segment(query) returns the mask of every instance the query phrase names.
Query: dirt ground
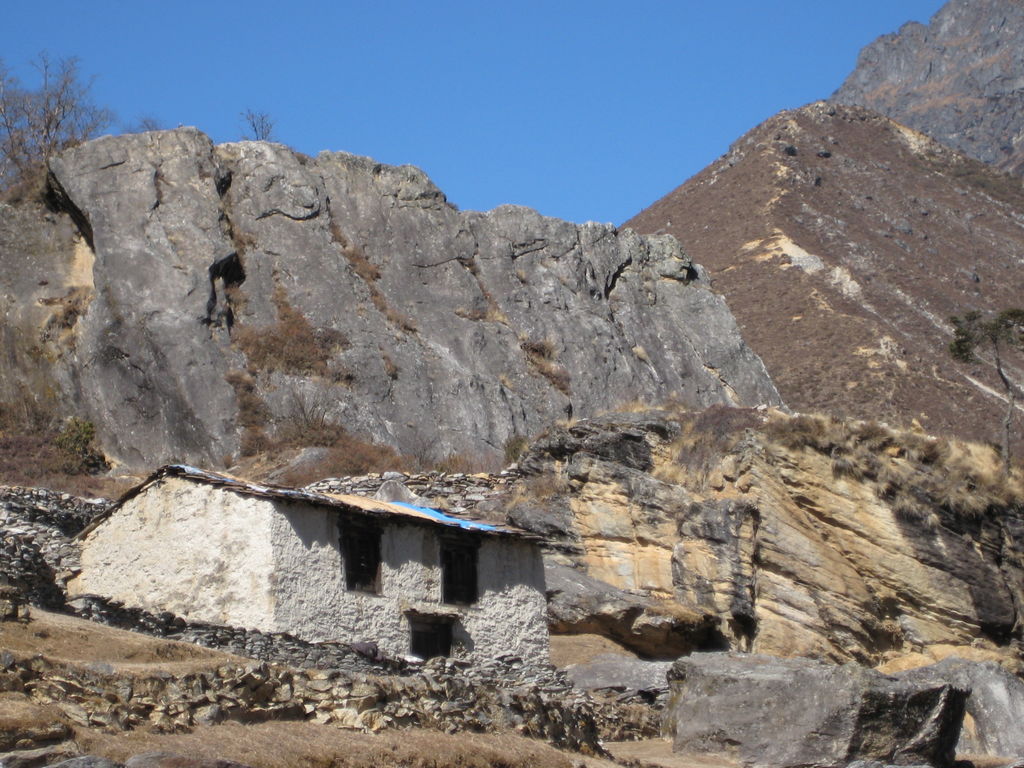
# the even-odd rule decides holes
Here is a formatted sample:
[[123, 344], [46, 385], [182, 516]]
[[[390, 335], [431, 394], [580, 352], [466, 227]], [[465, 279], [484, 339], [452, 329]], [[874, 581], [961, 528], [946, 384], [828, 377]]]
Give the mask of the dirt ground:
[[563, 668], [572, 664], [586, 663], [599, 656], [611, 654], [625, 656], [633, 659], [638, 658], [635, 654], [609, 638], [593, 634], [581, 634], [577, 635], [551, 635], [550, 640], [550, 661], [556, 667]]
[[545, 743], [510, 734], [451, 734], [415, 729], [368, 734], [342, 730], [333, 726], [302, 722], [269, 722], [255, 725], [227, 724], [197, 728], [186, 734], [155, 734], [139, 731], [123, 734], [84, 733], [77, 739], [84, 752], [121, 761], [134, 754], [150, 751], [168, 751], [195, 757], [229, 759], [257, 768], [456, 768], [614, 768], [614, 762], [562, 752]]
[[32, 608], [30, 622], [0, 622], [0, 649], [8, 651], [20, 658], [41, 654], [51, 660], [79, 664], [106, 664], [119, 671], [160, 672], [180, 674], [209, 669], [229, 663], [246, 663], [250, 660], [194, 645], [161, 639], [105, 626], [82, 619]]
[[627, 765], [657, 768], [738, 768], [739, 763], [725, 756], [715, 755], [678, 755], [672, 752], [671, 739], [652, 739], [629, 742], [611, 742], [604, 745], [617, 761]]

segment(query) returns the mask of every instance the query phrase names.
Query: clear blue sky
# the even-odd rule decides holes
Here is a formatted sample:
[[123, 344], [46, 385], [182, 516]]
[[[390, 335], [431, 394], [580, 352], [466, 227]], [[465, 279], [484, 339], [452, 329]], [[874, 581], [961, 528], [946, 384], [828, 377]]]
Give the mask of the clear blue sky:
[[622, 222], [678, 185], [726, 151], [730, 143], [772, 113], [829, 96], [851, 70], [861, 46], [911, 20], [927, 22], [943, 0], [675, 0], [506, 2], [455, 0], [368, 2], [227, 2], [187, 0], [53, 0], [40, 4], [8, 0], [3, 6], [4, 42], [0, 55], [29, 85], [33, 78], [27, 62], [43, 49], [55, 57], [78, 56], [84, 73], [95, 75], [94, 100], [115, 110], [123, 127], [149, 115], [165, 126], [196, 125], [218, 142], [240, 138], [242, 110], [264, 111], [274, 118], [278, 139], [310, 155], [327, 148], [369, 155], [385, 163], [419, 165], [461, 208], [485, 210], [505, 202], [530, 206], [545, 214], [569, 219]]

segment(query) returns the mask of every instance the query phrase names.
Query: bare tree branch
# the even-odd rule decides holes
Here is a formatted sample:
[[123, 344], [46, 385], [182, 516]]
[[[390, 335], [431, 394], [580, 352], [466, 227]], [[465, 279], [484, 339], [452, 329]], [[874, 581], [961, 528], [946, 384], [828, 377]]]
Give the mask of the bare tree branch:
[[74, 58], [54, 59], [42, 52], [32, 64], [39, 76], [40, 86], [34, 90], [25, 88], [0, 60], [0, 189], [8, 189], [40, 174], [47, 160], [58, 152], [94, 137], [111, 124], [114, 113], [92, 103], [90, 93], [92, 80], [81, 79], [78, 60]]
[[261, 141], [272, 141], [276, 140], [274, 133], [275, 122], [266, 112], [257, 112], [251, 109], [248, 109], [240, 114], [245, 124], [245, 129], [242, 136], [243, 139]]

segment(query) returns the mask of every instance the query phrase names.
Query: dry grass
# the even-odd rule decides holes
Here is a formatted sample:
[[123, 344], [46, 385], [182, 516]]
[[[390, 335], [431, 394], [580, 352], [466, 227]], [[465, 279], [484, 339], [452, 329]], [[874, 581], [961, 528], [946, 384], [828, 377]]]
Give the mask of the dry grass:
[[84, 751], [118, 761], [146, 751], [168, 751], [196, 758], [215, 758], [233, 760], [255, 768], [455, 768], [572, 768], [576, 758], [543, 743], [511, 734], [447, 734], [417, 729], [391, 731], [373, 735], [341, 730], [335, 727], [303, 722], [269, 722], [256, 725], [227, 724], [197, 728], [190, 733], [161, 735], [139, 731], [123, 734], [83, 733], [77, 738]]
[[262, 428], [267, 424], [270, 418], [270, 409], [256, 391], [256, 382], [253, 376], [247, 371], [232, 369], [225, 374], [225, 380], [233, 387], [238, 405], [237, 423], [244, 428]]
[[[331, 441], [325, 454], [322, 459], [302, 465], [282, 474], [279, 480], [282, 484], [299, 487], [327, 477], [364, 474], [369, 472], [400, 471], [409, 471], [413, 464], [412, 460], [391, 448], [360, 439], [339, 428], [337, 432], [321, 440], [313, 439], [313, 443]], [[290, 447], [288, 443], [277, 443], [272, 446], [274, 450]]]
[[556, 634], [550, 636], [550, 661], [555, 666], [561, 668], [574, 664], [586, 663], [598, 657], [613, 655], [633, 660], [638, 658], [637, 654], [631, 651], [614, 640], [602, 635], [585, 633], [581, 634], [561, 635]]
[[715, 405], [702, 411], [691, 413], [684, 412], [677, 408], [675, 418], [680, 427], [680, 434], [671, 447], [674, 462], [657, 466], [653, 474], [663, 482], [678, 483], [688, 480], [698, 488], [704, 488], [710, 475], [727, 453], [731, 452], [750, 429], [762, 428], [764, 417], [757, 410]]
[[466, 474], [471, 474], [482, 471], [488, 471], [495, 468], [484, 464], [481, 458], [458, 453], [451, 453], [435, 463], [432, 469], [449, 474], [459, 473]]
[[248, 251], [255, 248], [257, 244], [257, 240], [253, 234], [248, 232], [243, 232], [233, 225], [230, 228], [230, 236], [235, 250], [240, 257], [245, 255]]
[[516, 462], [526, 451], [529, 447], [529, 441], [526, 437], [519, 435], [511, 435], [505, 442], [503, 446], [504, 456], [506, 464], [511, 464]]
[[887, 503], [899, 520], [934, 526], [941, 512], [961, 519], [972, 519], [1024, 501], [1024, 477], [1019, 466], [1006, 475], [997, 449], [991, 446], [931, 437], [907, 430], [896, 429], [871, 421], [859, 422], [814, 415], [787, 416], [777, 413], [769, 422], [765, 430], [770, 449], [774, 446], [790, 451], [811, 450], [829, 457], [834, 477], [875, 484], [875, 494]]
[[32, 702], [25, 694], [12, 692], [1, 692], [0, 697], [0, 753], [15, 749], [36, 748], [44, 744], [56, 743], [67, 739], [72, 733], [70, 723], [62, 711], [54, 705], [40, 705]]
[[87, 310], [93, 294], [92, 289], [81, 286], [77, 286], [69, 289], [64, 296], [46, 299], [42, 299], [40, 303], [53, 308], [53, 313], [47, 322], [42, 334], [43, 340], [57, 340], [61, 336], [61, 332], [69, 330], [77, 323], [78, 318], [84, 314]]
[[555, 361], [555, 344], [549, 339], [538, 339], [521, 338], [520, 345], [527, 356], [528, 361], [535, 370], [543, 376], [557, 389], [567, 396], [571, 393], [571, 377], [566, 369]]
[[272, 295], [278, 317], [277, 322], [268, 326], [254, 327], [237, 325], [233, 334], [233, 340], [244, 353], [251, 368], [262, 371], [275, 371], [299, 375], [327, 375], [329, 371], [328, 364], [333, 355], [349, 343], [342, 332], [327, 328], [315, 328], [303, 314], [291, 306], [284, 291], [280, 286], [276, 286]]
[[242, 661], [239, 657], [190, 644], [171, 641], [105, 626], [89, 621], [32, 607], [29, 623], [7, 622], [0, 625], [0, 644], [17, 658], [30, 658], [39, 654], [52, 661], [77, 665], [105, 663], [125, 671], [184, 674]]
[[108, 469], [102, 455], [96, 450], [92, 436], [82, 429], [92, 426], [78, 419], [64, 421], [60, 418], [54, 398], [36, 395], [24, 389], [15, 393], [11, 400], [0, 402], [0, 484], [47, 487], [81, 496], [98, 496], [115, 497], [128, 488], [127, 482], [98, 474]]

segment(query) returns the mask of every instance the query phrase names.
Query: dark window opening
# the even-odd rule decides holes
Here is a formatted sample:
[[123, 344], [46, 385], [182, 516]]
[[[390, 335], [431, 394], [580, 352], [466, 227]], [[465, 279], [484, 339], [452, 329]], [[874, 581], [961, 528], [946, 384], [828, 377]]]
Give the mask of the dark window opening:
[[477, 546], [473, 542], [445, 540], [441, 540], [442, 594], [443, 602], [451, 604], [472, 604], [478, 599], [477, 572]]
[[410, 616], [410, 653], [424, 660], [439, 656], [450, 656], [452, 643], [452, 620], [444, 617], [416, 616]]
[[356, 526], [348, 525], [342, 528], [341, 541], [346, 583], [347, 589], [369, 592], [378, 594], [380, 590], [380, 567], [381, 563], [380, 546], [381, 535], [379, 530], [371, 526]]

